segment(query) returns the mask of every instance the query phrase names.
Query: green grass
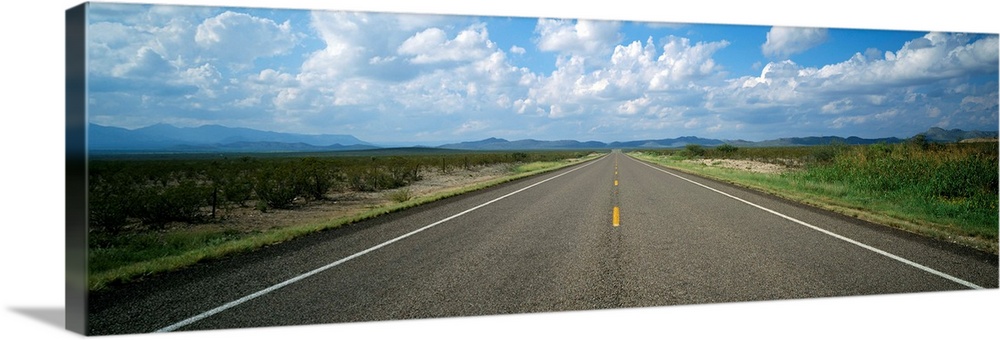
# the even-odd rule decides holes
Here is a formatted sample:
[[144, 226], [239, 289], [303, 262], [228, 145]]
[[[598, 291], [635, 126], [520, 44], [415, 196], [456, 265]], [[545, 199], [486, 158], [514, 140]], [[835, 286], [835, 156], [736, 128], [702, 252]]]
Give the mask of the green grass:
[[[577, 160], [557, 162], [544, 161], [521, 164], [508, 176], [432, 195], [396, 200], [386, 205], [375, 207], [358, 214], [315, 223], [283, 227], [275, 227], [267, 230], [248, 233], [232, 230], [211, 231], [195, 230], [147, 231], [108, 237], [93, 234], [89, 242], [91, 246], [88, 256], [88, 286], [91, 291], [101, 290], [109, 285], [137, 280], [150, 275], [176, 270], [203, 261], [252, 250], [267, 245], [276, 244], [319, 231], [339, 227], [446, 198], [451, 197], [551, 171], [599, 157], [593, 154]], [[398, 191], [389, 194], [394, 196]]]
[[[859, 146], [814, 146], [811, 151], [802, 148], [788, 149], [790, 154], [782, 154], [781, 148], [765, 148], [752, 152], [786, 160], [790, 158], [798, 160], [799, 167], [781, 174], [765, 174], [708, 166], [683, 161], [687, 158], [679, 152], [646, 152], [632, 153], [637, 157], [680, 170], [754, 189], [869, 221], [968, 246], [996, 254], [998, 250], [997, 143], [980, 143], [976, 145], [953, 144], [924, 146], [907, 144]], [[774, 159], [758, 158], [757, 160], [774, 162]]]
[[513, 168], [513, 173], [518, 174], [531, 173], [543, 170], [561, 166], [566, 164], [566, 162], [544, 161], [540, 162], [534, 162], [523, 164], [518, 165]]

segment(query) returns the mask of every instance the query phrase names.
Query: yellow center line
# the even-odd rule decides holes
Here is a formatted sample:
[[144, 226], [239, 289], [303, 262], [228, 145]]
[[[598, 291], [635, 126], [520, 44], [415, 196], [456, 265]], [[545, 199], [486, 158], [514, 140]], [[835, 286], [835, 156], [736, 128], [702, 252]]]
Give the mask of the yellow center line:
[[616, 153], [615, 157], [614, 172], [614, 199], [615, 203], [613, 209], [612, 223], [613, 227], [620, 227], [620, 209], [618, 205], [618, 197], [619, 193], [618, 190], [619, 182], [618, 178], [619, 173], [618, 168], [618, 158]]

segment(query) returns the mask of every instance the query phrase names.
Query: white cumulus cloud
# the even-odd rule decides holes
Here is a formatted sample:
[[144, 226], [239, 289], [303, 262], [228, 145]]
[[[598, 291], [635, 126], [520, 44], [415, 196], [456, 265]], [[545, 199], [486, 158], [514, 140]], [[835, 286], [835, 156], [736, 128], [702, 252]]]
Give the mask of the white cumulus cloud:
[[540, 50], [559, 53], [585, 55], [599, 55], [610, 52], [612, 47], [622, 39], [619, 31], [620, 23], [612, 21], [575, 20], [575, 23], [571, 20], [541, 19], [537, 22], [535, 31], [538, 35], [536, 43]]
[[789, 27], [775, 26], [767, 34], [767, 40], [761, 47], [762, 51], [765, 56], [784, 58], [794, 54], [800, 53], [812, 48], [826, 41], [828, 37], [827, 29], [823, 28], [811, 28]]
[[112, 75], [119, 77], [162, 77], [170, 74], [175, 68], [166, 60], [164, 56], [158, 53], [153, 49], [149, 47], [142, 47], [136, 52], [135, 56], [126, 62], [115, 66], [112, 71]]
[[197, 44], [207, 50], [208, 54], [239, 67], [245, 67], [256, 58], [280, 55], [288, 52], [300, 38], [292, 32], [290, 22], [286, 21], [279, 24], [270, 19], [254, 17], [248, 14], [227, 11], [214, 17], [204, 20], [197, 28], [194, 39]]
[[[681, 106], [704, 91], [693, 85], [716, 77], [722, 69], [712, 58], [713, 54], [730, 44], [725, 41], [691, 43], [690, 39], [670, 36], [663, 39], [659, 50], [651, 37], [644, 43], [635, 40], [627, 45], [617, 45], [610, 56], [596, 62], [600, 67], [587, 67], [586, 57], [575, 55], [557, 60], [557, 68], [550, 75], [539, 77], [528, 93], [529, 98], [519, 101], [518, 113], [543, 112], [552, 118], [561, 118], [597, 112], [609, 112], [629, 116], [633, 115], [662, 116], [667, 112], [679, 112], [665, 108], [671, 104]], [[691, 91], [682, 96], [675, 91]]]
[[429, 28], [407, 39], [398, 49], [399, 54], [414, 56], [409, 60], [415, 64], [426, 64], [442, 62], [458, 62], [478, 60], [487, 56], [496, 50], [496, 44], [490, 41], [485, 25], [477, 24], [458, 33], [454, 38], [449, 40], [445, 32], [438, 28]]
[[745, 77], [729, 80], [729, 86], [711, 89], [708, 97], [713, 110], [726, 113], [727, 119], [760, 126], [798, 121], [819, 127], [866, 129], [876, 136], [878, 129], [898, 130], [902, 127], [918, 132], [930, 126], [951, 124], [958, 121], [982, 121], [996, 118], [996, 105], [978, 105], [968, 105], [973, 101], [964, 99], [975, 93], [976, 102], [996, 103], [996, 82], [976, 87], [967, 84], [969, 77], [998, 72], [998, 49], [996, 34], [975, 38], [965, 34], [931, 33], [905, 43], [899, 50], [886, 52], [880, 57], [872, 53], [858, 53], [848, 60], [818, 68], [800, 66], [789, 60], [768, 63], [758, 77]]
[[848, 61], [825, 66], [815, 72], [816, 84], [827, 90], [877, 92], [885, 86], [913, 86], [941, 80], [985, 72], [996, 72], [998, 65], [998, 43], [997, 36], [993, 35], [971, 42], [971, 37], [964, 34], [929, 33], [923, 37], [913, 40], [894, 53], [888, 51], [884, 59], [871, 60], [858, 53]]

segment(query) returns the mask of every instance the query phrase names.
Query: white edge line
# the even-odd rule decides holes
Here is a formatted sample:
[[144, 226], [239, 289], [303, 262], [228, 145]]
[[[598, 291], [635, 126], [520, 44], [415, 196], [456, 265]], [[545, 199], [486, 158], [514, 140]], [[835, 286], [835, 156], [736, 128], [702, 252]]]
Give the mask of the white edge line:
[[817, 227], [805, 222], [745, 200], [735, 196], [700, 183], [694, 181], [630, 157], [629, 158], [654, 169], [702, 187], [749, 205], [780, 217], [823, 233], [841, 240], [855, 245], [884, 256], [946, 279], [973, 289], [985, 289], [973, 283], [958, 278], [896, 255], [830, 231]]
[[546, 182], [583, 168], [590, 165], [600, 159], [598, 159], [549, 178], [540, 181], [525, 187], [458, 213], [382, 243], [323, 266], [261, 290], [189, 318], [171, 325], [162, 328], [155, 331], [155, 333], [171, 332], [185, 326], [189, 325], [238, 305], [286, 286], [324, 271], [363, 255], [448, 221], [483, 207]]

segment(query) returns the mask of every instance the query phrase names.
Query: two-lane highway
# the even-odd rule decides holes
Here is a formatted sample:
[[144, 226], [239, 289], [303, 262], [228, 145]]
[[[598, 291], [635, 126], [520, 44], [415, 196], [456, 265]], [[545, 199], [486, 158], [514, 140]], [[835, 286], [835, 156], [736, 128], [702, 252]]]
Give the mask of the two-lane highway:
[[615, 152], [597, 160], [552, 173], [461, 196], [222, 260], [92, 295], [88, 329], [96, 334], [208, 329], [594, 309], [987, 288], [996, 288], [998, 274], [996, 257], [813, 209], [764, 195], [664, 169]]

